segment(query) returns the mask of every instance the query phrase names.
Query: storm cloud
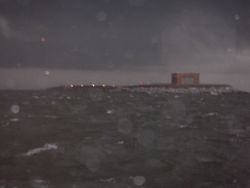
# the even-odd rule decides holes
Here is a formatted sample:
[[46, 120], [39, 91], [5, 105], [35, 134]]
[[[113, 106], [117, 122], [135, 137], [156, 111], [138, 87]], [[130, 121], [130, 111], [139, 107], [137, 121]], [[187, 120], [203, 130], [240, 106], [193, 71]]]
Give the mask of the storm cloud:
[[[234, 75], [242, 75], [242, 80], [244, 87], [248, 87], [244, 76], [250, 72], [248, 61], [249, 57], [248, 52], [250, 48], [248, 16], [249, 17], [247, 1], [223, 0], [219, 2], [214, 0], [206, 1], [189, 1], [133, 0], [118, 1], [110, 0], [85, 1], [76, 0], [72, 1], [62, 0], [51, 1], [47, 0], [10, 0], [0, 0], [0, 44], [1, 58], [0, 67], [4, 72], [9, 71], [18, 74], [22, 74], [26, 71], [37, 70], [51, 70], [57, 73], [61, 71], [67, 75], [66, 71], [80, 71], [90, 79], [96, 82], [103, 80], [109, 82], [105, 74], [113, 75], [113, 79], [125, 83], [132, 83], [142, 80], [151, 81], [146, 75], [152, 73], [151, 82], [159, 82], [168, 81], [168, 77], [171, 72], [186, 71], [196, 71], [201, 73], [205, 82], [216, 82], [236, 83]], [[48, 86], [66, 83], [65, 79], [57, 77], [59, 81], [47, 77], [51, 82]], [[125, 81], [116, 72], [121, 72], [131, 77]], [[93, 79], [96, 72], [102, 75], [97, 79]], [[7, 74], [1, 74], [2, 80], [6, 79]], [[14, 83], [13, 79], [9, 79], [9, 83]], [[33, 84], [27, 82], [28, 87]], [[21, 82], [20, 87], [26, 83]], [[88, 80], [85, 76], [82, 80]], [[2, 87], [7, 86], [3, 82]], [[135, 76], [144, 74], [146, 76]], [[166, 77], [162, 78], [165, 73]]]

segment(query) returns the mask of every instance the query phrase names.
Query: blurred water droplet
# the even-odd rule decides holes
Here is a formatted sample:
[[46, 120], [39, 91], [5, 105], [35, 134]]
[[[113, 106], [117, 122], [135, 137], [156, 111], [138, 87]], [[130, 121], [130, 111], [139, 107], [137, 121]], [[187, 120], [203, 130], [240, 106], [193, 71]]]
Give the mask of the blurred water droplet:
[[215, 112], [210, 112], [206, 114], [204, 115], [206, 116], [216, 116], [218, 114]]
[[133, 179], [134, 184], [138, 186], [142, 186], [144, 183], [145, 185], [146, 179], [144, 176], [135, 176]]
[[49, 186], [48, 187], [48, 182], [44, 180], [40, 179], [35, 179], [30, 182], [30, 183], [32, 187], [33, 188], [48, 188]]
[[44, 37], [41, 37], [40, 40], [43, 44], [44, 43], [48, 40]]
[[107, 18], [107, 14], [106, 13], [101, 11], [102, 12], [98, 12], [96, 15], [96, 17], [97, 21], [101, 22], [106, 20]]
[[236, 21], [240, 20], [240, 15], [239, 14], [235, 14], [234, 18], [235, 18]]
[[120, 140], [122, 141], [118, 141], [117, 144], [119, 145], [123, 145], [124, 143], [124, 141]]
[[123, 118], [124, 119], [120, 119], [118, 123], [118, 132], [122, 133], [123, 134], [127, 134], [131, 133], [133, 129], [133, 125], [131, 121], [129, 119]]
[[180, 127], [178, 128], [183, 129], [188, 127], [188, 125], [184, 124], [182, 124], [178, 126]]
[[218, 92], [214, 91], [210, 91], [210, 94], [214, 96], [218, 96], [219, 95]]
[[100, 179], [101, 182], [110, 183], [116, 183], [116, 182], [115, 178], [111, 177], [111, 178], [104, 179]]
[[14, 114], [18, 114], [20, 111], [20, 106], [18, 105], [12, 105], [11, 108], [11, 112]]
[[227, 52], [229, 53], [233, 52], [233, 49], [231, 48], [227, 48]]
[[35, 99], [40, 99], [40, 97], [35, 95], [31, 97]]
[[107, 112], [105, 113], [109, 114], [113, 114], [115, 112], [112, 110], [107, 110]]
[[47, 70], [43, 73], [48, 76], [49, 74], [50, 76], [50, 71]]
[[9, 120], [12, 122], [18, 122], [20, 120], [17, 118], [13, 118]]
[[51, 104], [54, 105], [56, 104], [56, 101], [51, 101]]

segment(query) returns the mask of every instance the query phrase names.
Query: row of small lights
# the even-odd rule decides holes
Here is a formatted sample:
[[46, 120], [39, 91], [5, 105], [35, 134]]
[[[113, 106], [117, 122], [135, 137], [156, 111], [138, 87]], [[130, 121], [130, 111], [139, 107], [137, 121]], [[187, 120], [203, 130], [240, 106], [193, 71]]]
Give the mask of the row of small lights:
[[[70, 84], [70, 86], [71, 88], [76, 87], [80, 87], [78, 86], [82, 87], [89, 86], [94, 87], [98, 86], [94, 84], [88, 85], [82, 85], [84, 84], [78, 85]], [[106, 85], [104, 84], [100, 85], [103, 87], [106, 87]], [[115, 86], [114, 84], [113, 86]]]
[[[105, 84], [99, 85], [97, 85], [93, 83], [89, 85], [86, 85], [82, 84], [78, 85], [71, 84], [69, 85], [71, 87], [69, 88], [80, 87], [78, 86], [83, 87], [89, 86], [93, 87], [100, 86], [104, 87], [108, 86]], [[144, 85], [144, 83], [139, 83], [140, 85]], [[113, 84], [112, 86], [115, 87], [117, 86]], [[68, 86], [64, 86], [67, 87], [68, 87]]]

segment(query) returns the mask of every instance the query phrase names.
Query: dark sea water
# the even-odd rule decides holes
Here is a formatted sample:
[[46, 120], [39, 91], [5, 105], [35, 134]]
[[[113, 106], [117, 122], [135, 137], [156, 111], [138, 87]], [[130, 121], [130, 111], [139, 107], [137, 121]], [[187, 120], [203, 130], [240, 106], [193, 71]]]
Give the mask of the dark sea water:
[[71, 89], [62, 89], [59, 88], [41, 91], [0, 91], [0, 188], [15, 187], [52, 188], [56, 187], [85, 188], [131, 188], [135, 187], [154, 188], [246, 188], [250, 187], [250, 94], [234, 91], [225, 93], [217, 92], [169, 92], [150, 90], [137, 91], [133, 90], [93, 88]]

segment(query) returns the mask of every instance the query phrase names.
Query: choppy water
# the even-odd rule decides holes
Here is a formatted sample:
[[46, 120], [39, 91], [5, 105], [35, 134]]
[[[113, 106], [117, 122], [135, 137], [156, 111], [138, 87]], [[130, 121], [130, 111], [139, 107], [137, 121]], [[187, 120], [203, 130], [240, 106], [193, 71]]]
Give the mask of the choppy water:
[[208, 92], [145, 92], [145, 90], [113, 90], [97, 88], [76, 89], [37, 91], [0, 91], [0, 187], [119, 187], [197, 187], [234, 188], [239, 187], [246, 188], [250, 186], [249, 178], [250, 172], [250, 129], [249, 125], [250, 97], [249, 93], [235, 92], [220, 93]]

